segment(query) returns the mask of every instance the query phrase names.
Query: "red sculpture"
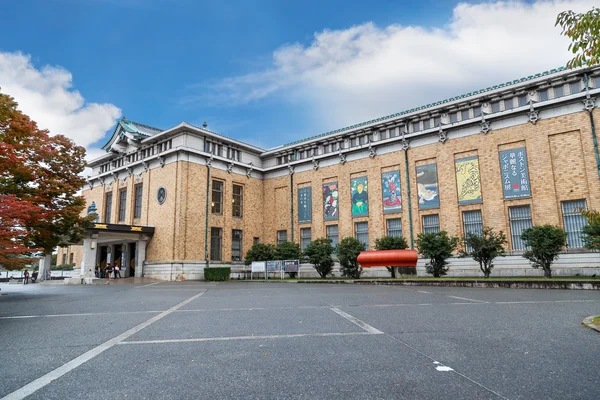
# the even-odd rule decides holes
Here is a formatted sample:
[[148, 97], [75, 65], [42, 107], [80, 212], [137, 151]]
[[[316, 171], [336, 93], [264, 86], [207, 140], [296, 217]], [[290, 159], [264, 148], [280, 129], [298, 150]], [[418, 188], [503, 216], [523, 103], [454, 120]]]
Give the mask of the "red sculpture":
[[418, 256], [416, 250], [380, 250], [376, 251], [362, 251], [357, 258], [358, 263], [364, 268], [375, 267], [381, 266], [382, 267], [416, 267]]

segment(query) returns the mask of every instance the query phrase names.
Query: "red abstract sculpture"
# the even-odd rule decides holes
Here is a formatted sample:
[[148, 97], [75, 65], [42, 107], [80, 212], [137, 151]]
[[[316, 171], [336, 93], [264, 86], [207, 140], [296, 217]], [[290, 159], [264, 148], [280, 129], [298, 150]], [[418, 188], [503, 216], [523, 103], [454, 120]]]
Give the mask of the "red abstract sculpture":
[[396, 267], [416, 267], [418, 256], [416, 250], [380, 250], [376, 251], [362, 251], [357, 258], [358, 263], [364, 268], [375, 267]]

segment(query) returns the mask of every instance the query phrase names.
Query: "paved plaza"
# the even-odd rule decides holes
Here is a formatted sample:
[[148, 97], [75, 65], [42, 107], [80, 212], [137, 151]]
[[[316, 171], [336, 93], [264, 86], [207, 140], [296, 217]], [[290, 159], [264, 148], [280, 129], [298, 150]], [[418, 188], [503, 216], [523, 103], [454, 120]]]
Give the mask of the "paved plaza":
[[472, 399], [600, 399], [600, 334], [581, 326], [583, 317], [600, 314], [600, 292], [588, 291], [486, 289], [231, 282], [226, 283], [130, 281], [125, 284], [71, 286], [49, 283], [23, 286], [0, 284], [0, 399], [64, 399]]

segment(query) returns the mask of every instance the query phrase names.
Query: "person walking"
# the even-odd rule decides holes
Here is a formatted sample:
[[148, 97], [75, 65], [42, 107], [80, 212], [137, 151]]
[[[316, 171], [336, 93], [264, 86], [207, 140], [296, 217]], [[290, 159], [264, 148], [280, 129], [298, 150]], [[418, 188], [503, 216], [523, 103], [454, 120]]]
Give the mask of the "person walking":
[[114, 268], [114, 276], [116, 280], [117, 277], [121, 279], [120, 270], [119, 264], [115, 263]]
[[29, 273], [27, 269], [25, 269], [24, 274], [24, 284], [28, 284], [29, 278]]

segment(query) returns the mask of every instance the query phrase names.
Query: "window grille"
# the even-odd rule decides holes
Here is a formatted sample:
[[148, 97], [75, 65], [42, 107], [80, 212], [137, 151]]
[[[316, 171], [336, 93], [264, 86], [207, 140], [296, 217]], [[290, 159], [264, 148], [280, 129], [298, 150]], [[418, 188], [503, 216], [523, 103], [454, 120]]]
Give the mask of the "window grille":
[[134, 198], [135, 196], [134, 213], [134, 218], [140, 218], [141, 216], [142, 207], [143, 189], [143, 184], [139, 184], [135, 186], [135, 193]]
[[111, 223], [112, 200], [112, 193], [107, 193], [105, 199], [105, 214], [104, 212], [105, 218], [105, 223]]
[[242, 217], [243, 213], [243, 186], [237, 185], [233, 185], [232, 215], [235, 217]]
[[581, 209], [586, 210], [587, 208], [585, 199], [579, 200], [567, 201], [561, 202], [562, 208], [564, 229], [567, 234], [567, 246], [571, 248], [578, 248], [585, 247], [582, 238], [582, 229], [588, 224], [586, 219], [580, 212]]
[[412, 131], [414, 132], [418, 132], [420, 129], [420, 123], [418, 120], [417, 122], [413, 122], [412, 125]]
[[504, 100], [505, 110], [510, 110], [514, 108], [514, 105], [513, 98], [509, 98], [511, 99], [506, 99]]
[[469, 118], [469, 110], [462, 110], [461, 113], [461, 120], [464, 121], [468, 120]]
[[[483, 228], [482, 215], [481, 210], [474, 210], [472, 211], [465, 211], [462, 213], [463, 219], [463, 231], [465, 239], [468, 233], [472, 234], [481, 236], [483, 232]], [[472, 248], [469, 246], [467, 246], [467, 252], [471, 252]]]
[[476, 118], [480, 116], [481, 116], [481, 107], [479, 106], [475, 107], [473, 109], [474, 118]]
[[527, 99], [527, 95], [522, 95], [518, 97], [518, 103], [519, 107], [526, 106], [528, 103]]
[[242, 230], [232, 230], [232, 261], [241, 261], [242, 259]]
[[126, 189], [122, 189], [119, 193], [119, 213], [118, 218], [119, 216], [119, 222], [123, 221], [125, 220], [126, 208], [127, 191]]
[[277, 243], [279, 244], [283, 243], [287, 241], [287, 231], [285, 230], [280, 230], [282, 231], [277, 231]]
[[547, 90], [542, 90], [538, 92], [539, 94], [540, 101], [547, 101], [548, 99], [548, 90], [546, 89]]
[[328, 225], [326, 228], [326, 237], [331, 240], [331, 244], [333, 247], [337, 246], [338, 242], [339, 242], [338, 229], [338, 225]]
[[365, 248], [365, 250], [368, 250], [369, 246], [368, 226], [368, 222], [358, 222], [356, 223], [355, 224], [355, 236], [360, 242], [364, 244]]
[[555, 98], [562, 97], [564, 95], [564, 91], [563, 86], [556, 86], [558, 87], [554, 87], [554, 96]]
[[422, 218], [423, 228], [423, 232], [426, 233], [439, 233], [440, 231], [440, 226], [439, 215], [437, 214], [433, 214], [431, 215], [424, 215]]
[[306, 247], [311, 241], [311, 228], [301, 228], [300, 232], [301, 236], [301, 250], [304, 251]]
[[221, 181], [213, 180], [212, 183], [212, 195], [211, 212], [214, 214], [222, 215], [223, 211], [222, 202], [223, 204], [223, 184]]
[[509, 218], [511, 233], [512, 250], [517, 250], [519, 251], [528, 249], [524, 242], [521, 238], [521, 235], [525, 229], [531, 228], [532, 226], [531, 210], [529, 204], [524, 206], [519, 206], [509, 207]]
[[431, 127], [431, 120], [429, 119], [427, 119], [423, 121], [423, 127], [424, 125], [423, 129], [430, 129]]
[[401, 237], [402, 235], [402, 227], [401, 220], [402, 219], [399, 218], [395, 219], [390, 219], [386, 220], [387, 235], [390, 236], [397, 237]]
[[211, 227], [211, 242], [210, 255], [210, 259], [216, 261], [221, 261], [222, 257], [222, 229], [215, 227]]
[[570, 92], [572, 94], [576, 94], [580, 92], [580, 84], [578, 80], [577, 82], [573, 82], [569, 84]]
[[496, 113], [500, 111], [500, 101], [496, 101], [496, 102], [491, 103], [492, 113]]
[[455, 112], [450, 114], [450, 121], [451, 123], [455, 123], [458, 122], [458, 113]]

